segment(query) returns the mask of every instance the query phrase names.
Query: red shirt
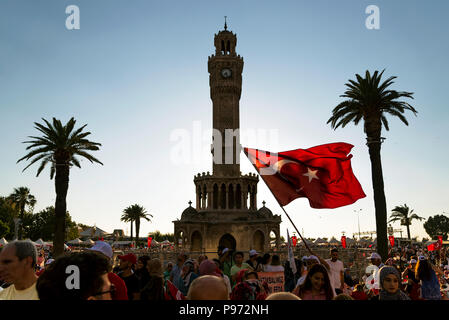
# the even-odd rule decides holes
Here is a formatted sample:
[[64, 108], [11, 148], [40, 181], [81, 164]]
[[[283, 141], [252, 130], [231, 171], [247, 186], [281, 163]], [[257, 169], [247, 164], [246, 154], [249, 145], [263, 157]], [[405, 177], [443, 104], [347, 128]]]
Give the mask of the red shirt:
[[36, 271], [36, 273], [35, 273], [38, 278], [45, 270], [44, 268], [40, 269], [42, 270]]
[[354, 300], [368, 300], [368, 296], [365, 293], [365, 292], [356, 291], [352, 293], [351, 296]]
[[119, 276], [114, 273], [110, 272], [109, 274], [108, 272], [108, 278], [111, 283], [115, 286], [115, 294], [112, 298], [112, 300], [128, 300], [127, 289], [125, 283]]

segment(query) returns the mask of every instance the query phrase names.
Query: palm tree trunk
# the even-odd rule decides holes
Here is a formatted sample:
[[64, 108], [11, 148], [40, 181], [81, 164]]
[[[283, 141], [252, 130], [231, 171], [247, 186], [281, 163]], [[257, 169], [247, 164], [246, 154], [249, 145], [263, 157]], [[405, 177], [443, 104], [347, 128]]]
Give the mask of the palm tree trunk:
[[140, 219], [138, 218], [135, 223], [136, 233], [136, 246], [138, 245], [139, 239], [140, 223]]
[[410, 230], [410, 226], [411, 225], [407, 224], [407, 231], [408, 239], [411, 240]]
[[371, 163], [372, 176], [374, 196], [375, 212], [376, 220], [377, 242], [378, 254], [379, 252], [384, 262], [388, 257], [387, 216], [385, 193], [384, 192], [384, 187], [380, 149], [381, 151], [380, 136], [380, 129], [379, 131], [379, 135], [375, 135], [378, 136], [370, 139], [370, 135], [368, 135], [368, 139], [371, 143], [368, 144]]
[[53, 243], [54, 254], [56, 258], [64, 253], [64, 244], [66, 223], [65, 219], [66, 215], [66, 198], [68, 189], [69, 179], [69, 169], [68, 165], [64, 164], [56, 164], [55, 188], [56, 192], [55, 213], [55, 227]]
[[20, 213], [19, 217], [20, 219], [18, 231], [18, 240], [22, 240], [23, 234], [23, 221], [25, 208], [25, 204], [21, 204], [20, 207]]
[[133, 221], [131, 218], [131, 243], [133, 240]]

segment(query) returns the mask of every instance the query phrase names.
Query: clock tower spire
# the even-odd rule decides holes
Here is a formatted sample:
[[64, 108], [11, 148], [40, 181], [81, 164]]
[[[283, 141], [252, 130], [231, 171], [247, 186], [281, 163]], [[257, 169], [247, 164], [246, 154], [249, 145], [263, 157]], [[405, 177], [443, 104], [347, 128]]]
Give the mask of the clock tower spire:
[[212, 148], [213, 160], [213, 174], [219, 176], [240, 176], [240, 155], [239, 120], [239, 101], [241, 96], [243, 63], [243, 58], [238, 55], [235, 50], [237, 42], [236, 34], [227, 30], [227, 25], [225, 19], [225, 29], [214, 36], [215, 54], [211, 55], [208, 60], [208, 67], [210, 86], [210, 95], [213, 105], [213, 127], [214, 131]]

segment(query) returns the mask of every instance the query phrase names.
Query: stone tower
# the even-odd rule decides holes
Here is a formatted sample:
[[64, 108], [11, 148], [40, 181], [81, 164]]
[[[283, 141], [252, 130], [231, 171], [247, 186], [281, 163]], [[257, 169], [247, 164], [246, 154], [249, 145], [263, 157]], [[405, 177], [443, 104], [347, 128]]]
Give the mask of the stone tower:
[[213, 128], [212, 147], [213, 173], [204, 172], [193, 177], [196, 190], [196, 208], [192, 207], [190, 201], [188, 208], [184, 210], [180, 220], [174, 221], [176, 243], [181, 240], [183, 249], [193, 252], [206, 252], [209, 256], [213, 256], [219, 246], [248, 252], [251, 248], [261, 252], [270, 250], [270, 233], [275, 232], [277, 246], [279, 245], [281, 216], [272, 214], [263, 201], [263, 207], [257, 210], [257, 184], [259, 180], [258, 175], [250, 173], [244, 176], [240, 171], [239, 104], [242, 88], [243, 58], [236, 53], [237, 38], [235, 34], [227, 30], [226, 22], [225, 28], [214, 36], [215, 53], [208, 58], [208, 65], [210, 92], [213, 108]]

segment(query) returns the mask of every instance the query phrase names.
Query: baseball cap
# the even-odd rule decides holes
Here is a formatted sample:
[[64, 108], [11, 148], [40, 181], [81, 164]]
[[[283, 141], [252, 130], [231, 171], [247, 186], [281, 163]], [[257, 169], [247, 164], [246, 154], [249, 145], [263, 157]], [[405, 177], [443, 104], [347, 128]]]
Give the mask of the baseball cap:
[[381, 259], [381, 256], [377, 253], [375, 252], [374, 251], [368, 259]]
[[118, 257], [119, 259], [124, 261], [128, 261], [132, 263], [132, 264], [136, 264], [137, 262], [137, 258], [135, 254], [131, 253], [128, 254], [119, 256]]
[[46, 265], [48, 265], [55, 261], [54, 259], [48, 259], [45, 264]]
[[310, 255], [312, 256], [309, 256], [307, 260], [316, 260], [319, 264], [320, 262], [320, 261], [318, 257], [314, 255]]
[[411, 259], [410, 262], [410, 264], [416, 264], [417, 262], [417, 260], [415, 259]]
[[253, 249], [254, 250], [250, 250], [249, 252], [249, 256], [251, 257], [255, 255], [258, 255], [257, 251]]
[[113, 255], [113, 251], [111, 246], [107, 243], [103, 241], [97, 241], [94, 246], [93, 246], [88, 250], [96, 251], [100, 252], [109, 258], [112, 259]]

